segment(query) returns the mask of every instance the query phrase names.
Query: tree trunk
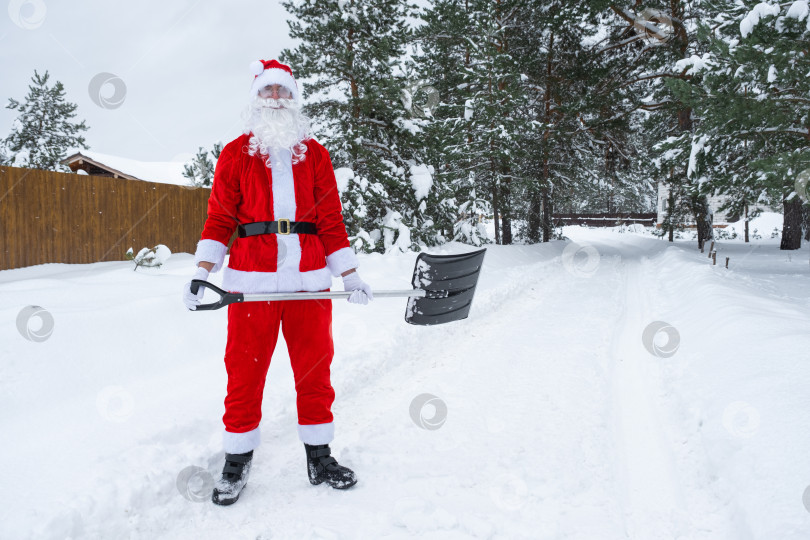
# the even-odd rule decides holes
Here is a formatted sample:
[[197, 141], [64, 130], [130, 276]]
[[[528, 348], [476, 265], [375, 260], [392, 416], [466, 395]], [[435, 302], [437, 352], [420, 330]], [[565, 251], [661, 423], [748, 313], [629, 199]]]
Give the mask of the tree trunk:
[[802, 226], [802, 200], [798, 197], [794, 197], [791, 201], [783, 200], [784, 213], [782, 237], [780, 247], [781, 250], [795, 250], [801, 248]]
[[512, 238], [511, 219], [507, 216], [502, 216], [502, 245], [512, 245]]
[[610, 144], [607, 144], [605, 152], [605, 170], [607, 178], [609, 182], [608, 190], [606, 200], [606, 211], [609, 215], [614, 212], [614, 194], [616, 179], [616, 173], [618, 157], [617, 153]]
[[678, 111], [678, 123], [680, 131], [691, 131], [692, 127], [691, 108], [686, 108]]
[[[353, 45], [354, 28], [349, 28], [347, 36], [347, 45], [346, 43], [348, 70], [350, 82], [352, 109], [352, 117], [357, 121], [360, 116], [359, 91], [359, 86], [353, 72], [353, 62], [354, 58]], [[349, 152], [351, 156], [351, 163], [356, 163], [359, 159], [359, 152], [357, 144], [351, 144], [349, 148]]]
[[542, 220], [543, 242], [547, 242], [551, 241], [552, 235], [552, 213], [550, 191], [548, 187], [544, 186], [541, 192], [542, 200]]
[[492, 203], [493, 209], [493, 213], [495, 236], [495, 244], [501, 244], [500, 228], [499, 219], [500, 221], [499, 208], [499, 202], [498, 191], [497, 186], [493, 186]]
[[502, 239], [502, 245], [511, 245], [513, 240], [512, 236], [511, 217], [511, 193], [508, 181], [502, 184], [502, 190], [500, 202], [501, 209]]
[[[550, 242], [552, 237], [552, 215], [550, 185], [549, 154], [548, 143], [550, 135], [550, 130], [547, 126], [543, 135], [543, 186], [541, 190], [543, 242]], [[552, 94], [551, 83], [553, 70], [552, 69], [552, 62], [554, 49], [555, 35], [554, 31], [550, 31], [547, 57], [544, 102], [544, 121], [548, 127], [552, 123], [551, 112]]]
[[744, 239], [746, 243], [749, 243], [749, 207], [747, 203], [745, 206], [745, 234]]
[[664, 219], [663, 225], [668, 234], [668, 242], [674, 242], [674, 232], [675, 226], [674, 222], [675, 216], [675, 209], [676, 197], [672, 185], [670, 185], [667, 200], [666, 215]]
[[535, 243], [540, 242], [541, 239], [540, 232], [542, 224], [542, 206], [540, 194], [536, 189], [531, 192], [530, 198], [528, 216], [528, 238], [531, 243]]
[[803, 225], [804, 231], [804, 241], [810, 241], [810, 205], [806, 204], [802, 206]]
[[694, 214], [697, 226], [698, 238], [698, 247], [702, 249], [706, 241], [713, 239], [712, 216], [706, 197], [701, 197], [693, 200]]

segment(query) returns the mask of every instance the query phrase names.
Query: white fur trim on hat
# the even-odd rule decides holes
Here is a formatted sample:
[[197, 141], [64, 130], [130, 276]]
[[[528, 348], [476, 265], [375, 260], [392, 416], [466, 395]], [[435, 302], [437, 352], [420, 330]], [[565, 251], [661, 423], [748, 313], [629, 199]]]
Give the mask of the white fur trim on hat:
[[270, 68], [262, 71], [254, 80], [252, 84], [250, 93], [251, 97], [257, 95], [259, 90], [265, 86], [275, 84], [281, 85], [289, 89], [292, 94], [294, 101], [299, 102], [299, 92], [294, 78], [286, 71], [280, 68]]

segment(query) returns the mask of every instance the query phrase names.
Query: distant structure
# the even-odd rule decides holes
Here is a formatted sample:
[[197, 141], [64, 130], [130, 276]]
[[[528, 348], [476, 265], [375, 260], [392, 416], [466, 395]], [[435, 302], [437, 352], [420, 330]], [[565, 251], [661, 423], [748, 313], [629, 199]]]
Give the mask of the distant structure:
[[67, 166], [75, 173], [110, 177], [187, 186], [190, 185], [190, 180], [183, 176], [185, 162], [145, 162], [83, 150], [74, 153], [60, 162]]

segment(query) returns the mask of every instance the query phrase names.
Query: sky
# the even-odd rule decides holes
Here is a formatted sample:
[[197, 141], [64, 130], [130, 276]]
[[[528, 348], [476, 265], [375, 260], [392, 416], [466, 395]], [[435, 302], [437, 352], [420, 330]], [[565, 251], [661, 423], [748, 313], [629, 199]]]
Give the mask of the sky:
[[78, 105], [76, 120], [86, 120], [85, 139], [91, 150], [144, 161], [172, 161], [190, 158], [200, 146], [210, 150], [216, 141], [230, 142], [242, 132], [241, 111], [246, 104], [252, 79], [248, 66], [253, 60], [276, 58], [283, 49], [296, 46], [288, 34], [287, 18], [292, 18], [278, 2], [192, 0], [117, 2], [90, 0], [71, 2], [48, 0], [10, 0], [7, 13], [0, 14], [0, 101], [0, 139], [8, 135], [17, 112], [6, 108], [10, 97], [22, 102], [35, 71], [52, 75], [49, 82], [62, 81], [68, 101]]

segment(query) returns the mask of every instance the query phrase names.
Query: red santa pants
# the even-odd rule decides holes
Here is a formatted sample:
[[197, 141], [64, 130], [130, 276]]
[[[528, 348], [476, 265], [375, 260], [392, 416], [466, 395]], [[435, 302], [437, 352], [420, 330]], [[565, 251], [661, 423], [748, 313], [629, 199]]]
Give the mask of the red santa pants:
[[300, 438], [308, 444], [325, 444], [332, 441], [333, 429], [331, 408], [335, 395], [330, 379], [330, 367], [334, 351], [331, 331], [332, 313], [331, 300], [296, 300], [287, 301], [235, 303], [228, 306], [228, 333], [225, 360], [228, 380], [223, 421], [225, 425], [224, 450], [229, 453], [245, 453], [259, 445], [259, 425], [261, 418], [261, 406], [267, 371], [277, 342], [280, 326], [287, 346], [295, 381]]

